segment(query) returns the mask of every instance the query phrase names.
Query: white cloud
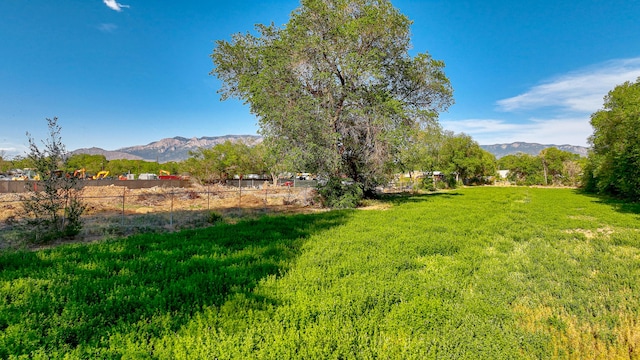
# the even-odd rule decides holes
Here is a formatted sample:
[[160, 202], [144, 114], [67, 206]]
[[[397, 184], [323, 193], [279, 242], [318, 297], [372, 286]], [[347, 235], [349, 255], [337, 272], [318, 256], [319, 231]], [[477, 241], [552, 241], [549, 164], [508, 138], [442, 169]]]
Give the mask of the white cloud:
[[617, 85], [630, 81], [635, 81], [640, 75], [640, 57], [636, 58], [613, 60], [578, 70], [543, 82], [516, 96], [497, 101], [497, 110], [503, 112], [519, 112], [519, 119], [504, 119], [512, 116], [498, 115], [491, 119], [442, 120], [441, 123], [445, 129], [468, 134], [481, 144], [509, 143], [519, 141], [561, 145], [566, 144], [587, 146], [587, 139], [594, 132], [589, 122], [592, 113], [602, 108], [604, 96]]
[[28, 150], [27, 146], [12, 143], [10, 142], [6, 142], [0, 141], [0, 155], [5, 159], [11, 159], [17, 156], [24, 156]]
[[559, 110], [580, 113], [589, 114], [594, 112], [602, 107], [604, 96], [617, 85], [629, 81], [635, 81], [640, 75], [640, 58], [613, 60], [576, 71], [544, 82], [517, 96], [497, 101], [498, 110], [509, 112], [520, 110], [532, 110], [544, 108], [555, 108]]
[[472, 136], [474, 140], [483, 145], [517, 142], [518, 141], [547, 144], [563, 145], [565, 144], [587, 146], [587, 138], [593, 133], [588, 117], [567, 117], [567, 118], [533, 119], [523, 123], [515, 123], [504, 120], [488, 119], [441, 120], [442, 127], [457, 133], [462, 132]]
[[129, 5], [118, 4], [116, 0], [103, 0], [104, 4], [106, 5], [113, 10], [118, 11], [118, 12], [122, 11], [122, 8], [129, 8]]
[[108, 23], [102, 23], [104, 24], [100, 24], [98, 27], [99, 30], [105, 33], [113, 33], [118, 28], [116, 24]]

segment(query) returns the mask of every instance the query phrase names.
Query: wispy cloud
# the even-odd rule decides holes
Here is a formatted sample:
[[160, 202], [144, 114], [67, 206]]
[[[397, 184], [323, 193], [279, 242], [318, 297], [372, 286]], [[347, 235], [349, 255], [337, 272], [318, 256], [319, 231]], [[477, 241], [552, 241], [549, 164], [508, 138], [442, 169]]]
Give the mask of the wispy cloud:
[[26, 146], [12, 143], [5, 140], [0, 140], [0, 154], [5, 160], [13, 158], [17, 156], [24, 156], [28, 149]]
[[441, 123], [444, 128], [458, 133], [463, 132], [469, 134], [479, 143], [484, 145], [500, 143], [509, 143], [519, 141], [561, 145], [566, 144], [587, 146], [587, 139], [593, 132], [587, 117], [577, 116], [579, 117], [563, 117], [543, 119], [533, 118], [525, 122], [515, 123], [500, 119], [475, 119], [453, 120], [442, 120]]
[[99, 25], [98, 24], [98, 29], [103, 32], [106, 33], [113, 33], [119, 27], [115, 24], [111, 23], [104, 23]]
[[124, 5], [119, 3], [115, 0], [103, 0], [104, 4], [106, 5], [113, 10], [120, 12], [124, 8], [129, 8], [129, 5]]
[[604, 96], [617, 85], [629, 81], [633, 81], [640, 76], [640, 58], [633, 58], [610, 61], [576, 71], [544, 82], [517, 96], [497, 101], [498, 110], [506, 112], [547, 108], [554, 108], [559, 111], [579, 113], [590, 113], [594, 112], [602, 107]]

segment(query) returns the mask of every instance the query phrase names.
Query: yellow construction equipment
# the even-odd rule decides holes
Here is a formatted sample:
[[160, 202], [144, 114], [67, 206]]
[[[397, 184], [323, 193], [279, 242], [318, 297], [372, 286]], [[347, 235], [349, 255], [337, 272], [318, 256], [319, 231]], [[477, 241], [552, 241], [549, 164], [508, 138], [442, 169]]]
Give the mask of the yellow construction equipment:
[[97, 180], [106, 178], [109, 174], [109, 171], [101, 171], [96, 174], [96, 175], [92, 177], [92, 179]]

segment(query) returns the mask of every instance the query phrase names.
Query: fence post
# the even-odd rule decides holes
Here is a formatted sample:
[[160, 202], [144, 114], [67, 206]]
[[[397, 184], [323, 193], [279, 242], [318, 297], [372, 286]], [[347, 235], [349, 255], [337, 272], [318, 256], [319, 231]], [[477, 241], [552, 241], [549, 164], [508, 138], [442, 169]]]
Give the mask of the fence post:
[[173, 208], [174, 198], [174, 194], [173, 189], [170, 194], [171, 194], [171, 198], [170, 213], [170, 227], [173, 228]]
[[264, 188], [265, 193], [264, 204], [265, 210], [267, 209], [268, 205], [268, 186], [265, 185]]
[[241, 186], [241, 184], [239, 183], [239, 208], [243, 207], [242, 206], [241, 198], [242, 192], [240, 184]]
[[126, 191], [126, 187], [123, 188], [122, 203], [122, 213], [121, 226], [124, 227], [125, 217], [125, 201]]

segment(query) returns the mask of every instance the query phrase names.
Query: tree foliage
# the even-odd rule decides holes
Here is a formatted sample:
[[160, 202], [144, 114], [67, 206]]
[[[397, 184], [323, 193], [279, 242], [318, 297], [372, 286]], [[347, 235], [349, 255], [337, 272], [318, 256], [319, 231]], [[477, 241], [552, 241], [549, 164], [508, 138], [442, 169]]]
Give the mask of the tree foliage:
[[233, 142], [228, 140], [223, 143], [215, 145], [211, 148], [201, 148], [190, 153], [190, 158], [185, 161], [185, 166], [194, 177], [202, 182], [210, 182], [219, 181], [223, 182], [237, 174], [241, 179], [244, 175], [256, 172], [262, 173], [264, 170], [261, 148], [257, 147], [252, 147], [245, 143], [241, 142]]
[[446, 135], [438, 124], [430, 124], [430, 126], [424, 127], [418, 127], [406, 135], [397, 139], [400, 143], [396, 145], [399, 150], [396, 156], [396, 167], [394, 170], [404, 173], [408, 173], [411, 175], [413, 171], [428, 172], [439, 170], [440, 165], [440, 154]]
[[456, 182], [460, 181], [466, 184], [473, 182], [483, 182], [483, 178], [490, 176], [494, 176], [497, 172], [495, 167], [496, 161], [495, 156], [481, 148], [479, 144], [466, 134], [462, 133], [460, 134], [446, 134], [442, 147], [440, 155], [440, 164], [447, 174], [454, 174]]
[[554, 147], [550, 147], [543, 150], [536, 156], [523, 153], [508, 155], [501, 158], [497, 161], [499, 169], [509, 170], [508, 179], [513, 182], [519, 185], [555, 185], [578, 186], [584, 163], [584, 159], [580, 159], [580, 155], [558, 149]]
[[0, 151], [0, 173], [2, 173], [6, 172], [10, 169], [12, 164], [10, 161], [6, 160], [5, 152], [1, 150]]
[[589, 139], [592, 148], [589, 154], [587, 168], [585, 172], [585, 188], [591, 191], [618, 196], [636, 201], [640, 199], [640, 77], [634, 82], [626, 82], [617, 86], [605, 96], [603, 109], [591, 114], [591, 124], [594, 129], [594, 133]]
[[61, 129], [55, 116], [53, 119], [47, 119], [49, 134], [48, 139], [42, 141], [44, 148], [39, 148], [36, 142], [28, 133], [30, 150], [28, 157], [33, 164], [40, 179], [23, 198], [23, 209], [27, 217], [28, 226], [27, 230], [31, 235], [31, 240], [38, 242], [45, 242], [65, 236], [72, 236], [78, 234], [82, 227], [81, 216], [85, 209], [77, 190], [77, 179], [73, 177], [67, 177], [64, 171], [66, 150], [60, 135]]
[[536, 156], [524, 153], [518, 153], [505, 156], [498, 160], [498, 166], [500, 169], [509, 170], [508, 179], [518, 185], [539, 185], [543, 184], [543, 172], [542, 161]]
[[104, 155], [76, 154], [69, 157], [66, 162], [66, 168], [67, 172], [72, 172], [79, 169], [85, 169], [86, 172], [95, 174], [105, 169], [105, 166], [109, 163]]
[[542, 163], [544, 185], [548, 185], [552, 184], [557, 185], [563, 184], [568, 185], [572, 182], [575, 183], [576, 178], [579, 165], [576, 160], [579, 160], [579, 155], [558, 149], [554, 147], [550, 147], [542, 150], [539, 154], [538, 157]]
[[417, 125], [435, 123], [438, 112], [446, 109], [452, 102], [452, 88], [443, 71], [444, 63], [433, 59], [427, 52], [410, 57], [410, 20], [385, 0], [302, 0], [300, 7], [293, 12], [288, 23], [282, 29], [273, 25], [256, 25], [256, 34], [235, 34], [230, 42], [219, 40], [211, 56], [215, 66], [212, 73], [222, 80], [222, 99], [233, 97], [243, 99], [258, 118], [262, 133], [268, 143], [287, 144], [287, 152], [279, 151], [299, 169], [333, 177], [348, 176], [366, 189], [385, 182], [398, 152], [399, 138], [407, 137]]

